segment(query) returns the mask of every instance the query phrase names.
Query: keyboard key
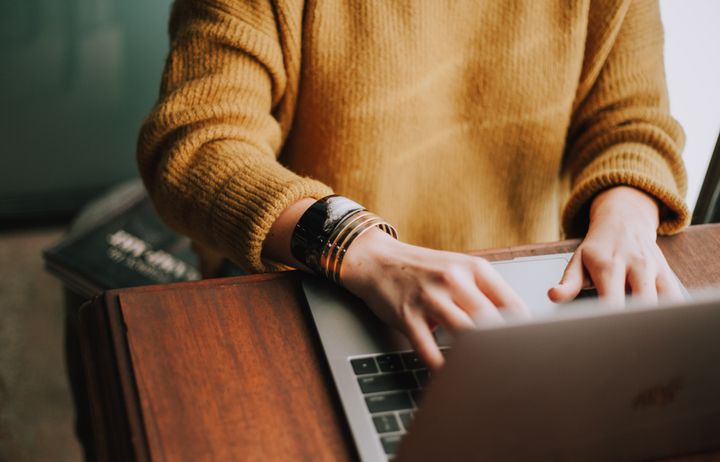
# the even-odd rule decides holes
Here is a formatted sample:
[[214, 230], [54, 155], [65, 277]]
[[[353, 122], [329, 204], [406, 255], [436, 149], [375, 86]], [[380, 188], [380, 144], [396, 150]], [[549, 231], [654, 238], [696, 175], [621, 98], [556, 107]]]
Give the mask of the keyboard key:
[[390, 436], [381, 437], [381, 442], [383, 446], [385, 453], [389, 455], [396, 454], [401, 440], [401, 435], [392, 435]]
[[384, 433], [400, 431], [400, 428], [397, 419], [394, 414], [386, 414], [382, 415], [373, 416], [373, 421], [377, 432], [381, 434]]
[[405, 412], [401, 412], [398, 414], [402, 423], [403, 426], [406, 431], [409, 430], [409, 427], [412, 420], [415, 414], [411, 411], [407, 411]]
[[367, 394], [380, 392], [404, 390], [414, 389], [418, 387], [416, 380], [411, 372], [403, 372], [399, 373], [384, 374], [361, 377], [357, 379], [363, 393]]
[[415, 371], [415, 375], [417, 380], [420, 385], [421, 389], [425, 387], [430, 377], [430, 372], [426, 369], [420, 369]]
[[400, 355], [396, 354], [384, 354], [376, 357], [377, 362], [381, 371], [386, 372], [397, 372], [403, 370], [402, 361], [401, 363]]
[[389, 412], [399, 410], [412, 409], [413, 406], [409, 396], [406, 392], [402, 392], [398, 393], [389, 393], [365, 397], [366, 403], [371, 414], [372, 413]]
[[405, 353], [401, 354], [402, 360], [404, 364], [406, 369], [418, 369], [426, 367], [420, 359], [415, 352]]
[[368, 374], [373, 373], [377, 373], [378, 369], [373, 357], [367, 357], [365, 358], [361, 358], [353, 359], [350, 361], [353, 369], [356, 375]]

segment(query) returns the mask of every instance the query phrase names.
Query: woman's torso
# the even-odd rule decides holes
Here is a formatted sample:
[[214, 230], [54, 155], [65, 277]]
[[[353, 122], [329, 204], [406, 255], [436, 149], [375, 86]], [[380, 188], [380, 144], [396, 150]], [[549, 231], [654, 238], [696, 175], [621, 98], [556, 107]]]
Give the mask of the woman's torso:
[[419, 245], [452, 250], [465, 250], [558, 239], [560, 234], [559, 213], [566, 186], [561, 176], [561, 165], [578, 82], [583, 64], [587, 31], [587, 2], [476, 1], [452, 2], [427, 0], [388, 2], [306, 2], [302, 38], [302, 67], [293, 126], [279, 159], [292, 170], [328, 183], [338, 193], [351, 197], [395, 224], [404, 240]]

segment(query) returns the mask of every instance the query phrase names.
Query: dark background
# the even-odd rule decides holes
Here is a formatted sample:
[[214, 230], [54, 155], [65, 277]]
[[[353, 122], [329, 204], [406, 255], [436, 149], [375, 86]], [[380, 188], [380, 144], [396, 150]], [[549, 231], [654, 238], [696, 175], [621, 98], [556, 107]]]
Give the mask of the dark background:
[[166, 26], [171, 0], [0, 0], [0, 125], [2, 144], [2, 160], [0, 164], [0, 220], [6, 222], [31, 217], [67, 216], [96, 194], [121, 180], [136, 176], [134, 157], [136, 136], [143, 118], [157, 98], [160, 75], [168, 45]]

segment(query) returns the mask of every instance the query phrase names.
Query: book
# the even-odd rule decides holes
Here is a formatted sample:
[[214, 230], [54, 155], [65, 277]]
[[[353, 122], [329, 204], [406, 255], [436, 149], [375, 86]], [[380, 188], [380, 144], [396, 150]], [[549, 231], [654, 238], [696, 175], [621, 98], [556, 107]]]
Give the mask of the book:
[[140, 182], [136, 180], [122, 185], [88, 205], [78, 216], [66, 235], [60, 242], [44, 251], [46, 268], [61, 279], [66, 287], [84, 298], [90, 298], [109, 289], [121, 288], [153, 284], [197, 280], [201, 278], [197, 259], [190, 246], [190, 240], [176, 232], [162, 222]]

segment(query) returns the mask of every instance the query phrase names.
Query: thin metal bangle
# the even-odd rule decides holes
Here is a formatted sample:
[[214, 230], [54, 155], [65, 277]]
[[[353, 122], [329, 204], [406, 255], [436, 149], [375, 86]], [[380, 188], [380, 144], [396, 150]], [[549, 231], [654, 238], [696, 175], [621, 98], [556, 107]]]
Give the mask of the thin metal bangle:
[[340, 276], [343, 262], [346, 254], [353, 242], [363, 234], [374, 227], [379, 227], [383, 230], [383, 226], [387, 226], [392, 231], [388, 233], [394, 238], [397, 239], [397, 232], [390, 224], [378, 217], [379, 221], [371, 223], [367, 223], [366, 226], [356, 228], [354, 234], [348, 237], [347, 241], [343, 245], [343, 247], [337, 256], [333, 270], [333, 279], [336, 283], [341, 284], [341, 280]]
[[336, 245], [338, 240], [339, 235], [351, 224], [364, 216], [367, 216], [371, 214], [371, 212], [364, 210], [359, 210], [350, 214], [349, 214], [340, 221], [337, 224], [331, 232], [329, 237], [324, 246], [323, 252], [329, 251], [332, 247]]
[[320, 266], [327, 278], [330, 273], [329, 266], [336, 252], [336, 247], [339, 241], [343, 240], [349, 231], [355, 226], [357, 226], [357, 222], [365, 217], [374, 215], [372, 213], [365, 210], [361, 210], [350, 214], [338, 223], [331, 233], [321, 253], [320, 260]]
[[331, 266], [336, 257], [337, 254], [346, 238], [352, 231], [354, 229], [365, 221], [372, 218], [374, 214], [367, 212], [363, 212], [357, 216], [340, 229], [339, 229], [335, 240], [335, 244], [331, 247], [326, 248], [326, 254], [323, 262], [323, 266], [325, 274], [328, 278], [332, 272]]
[[358, 233], [375, 225], [380, 225], [383, 221], [378, 215], [370, 214], [352, 225], [347, 227], [346, 231], [338, 245], [334, 247], [333, 251], [328, 261], [328, 278], [336, 282], [339, 282], [337, 275], [344, 255], [351, 242], [355, 239]]

